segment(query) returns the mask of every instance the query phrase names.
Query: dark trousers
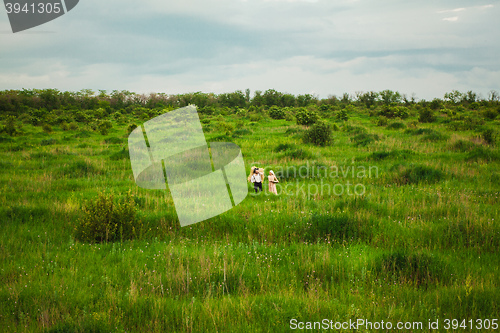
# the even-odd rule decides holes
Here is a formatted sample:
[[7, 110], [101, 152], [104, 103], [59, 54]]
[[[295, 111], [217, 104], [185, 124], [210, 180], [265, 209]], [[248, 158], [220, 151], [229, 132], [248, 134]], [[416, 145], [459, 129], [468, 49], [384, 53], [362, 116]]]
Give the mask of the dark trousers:
[[254, 182], [254, 187], [256, 194], [259, 190], [262, 191], [262, 182]]

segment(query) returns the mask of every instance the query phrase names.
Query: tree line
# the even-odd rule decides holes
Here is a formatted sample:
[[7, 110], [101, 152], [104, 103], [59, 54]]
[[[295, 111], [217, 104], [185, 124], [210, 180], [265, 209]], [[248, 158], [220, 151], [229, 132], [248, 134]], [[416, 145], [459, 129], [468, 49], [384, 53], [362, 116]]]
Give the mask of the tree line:
[[210, 111], [217, 108], [238, 108], [261, 107], [268, 108], [273, 106], [282, 107], [305, 107], [311, 105], [337, 106], [342, 108], [350, 104], [370, 108], [381, 106], [390, 106], [419, 104], [433, 108], [446, 103], [457, 105], [461, 104], [469, 106], [474, 103], [484, 106], [499, 105], [499, 93], [493, 90], [485, 98], [471, 91], [465, 92], [460, 92], [456, 90], [446, 93], [442, 99], [436, 98], [431, 101], [419, 100], [413, 95], [410, 97], [397, 91], [385, 90], [378, 92], [357, 92], [353, 95], [345, 93], [341, 96], [332, 95], [327, 98], [321, 99], [314, 95], [309, 94], [297, 95], [279, 92], [273, 89], [269, 89], [264, 92], [258, 90], [254, 92], [252, 97], [249, 88], [245, 92], [238, 90], [233, 92], [219, 94], [198, 92], [179, 94], [152, 93], [148, 94], [139, 94], [125, 90], [108, 92], [104, 90], [95, 91], [88, 89], [84, 89], [77, 92], [61, 91], [54, 89], [24, 89], [20, 90], [8, 90], [0, 91], [0, 112], [5, 115], [14, 115], [36, 109], [44, 109], [49, 112], [55, 109], [66, 109], [93, 110], [97, 109], [112, 110], [132, 110], [135, 106], [149, 109], [182, 107], [191, 104], [196, 105], [201, 112], [211, 113]]

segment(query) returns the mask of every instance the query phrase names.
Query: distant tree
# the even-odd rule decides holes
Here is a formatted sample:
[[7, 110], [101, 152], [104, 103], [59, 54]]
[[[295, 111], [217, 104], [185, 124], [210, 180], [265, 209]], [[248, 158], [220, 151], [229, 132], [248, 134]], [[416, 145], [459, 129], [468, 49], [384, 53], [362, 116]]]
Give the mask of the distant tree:
[[463, 95], [462, 96], [462, 102], [465, 102], [470, 104], [476, 102], [478, 99], [478, 95], [472, 91], [469, 91]]
[[296, 99], [294, 95], [290, 94], [283, 94], [282, 97], [282, 106], [287, 107], [295, 107], [296, 105]]
[[262, 91], [258, 90], [256, 91], [255, 91], [253, 99], [251, 104], [258, 107], [264, 105], [264, 99], [262, 95]]
[[378, 93], [371, 91], [369, 92], [364, 93], [360, 95], [359, 94], [358, 100], [362, 103], [368, 108], [369, 108], [376, 103], [378, 97]]
[[298, 95], [296, 99], [297, 105], [300, 107], [304, 107], [310, 104], [315, 104], [319, 101], [318, 100], [315, 96], [308, 94], [304, 94], [306, 95]]
[[457, 90], [453, 90], [452, 92], [445, 93], [444, 98], [444, 99], [453, 103], [454, 104], [458, 104], [463, 98], [463, 94]]
[[245, 99], [247, 104], [251, 103], [250, 102], [251, 97], [249, 96], [251, 96], [251, 92], [250, 89], [247, 88], [245, 91]]
[[380, 98], [384, 105], [389, 105], [393, 103], [400, 103], [401, 101], [401, 96], [399, 92], [394, 92], [390, 90], [384, 90], [379, 93]]
[[490, 96], [488, 98], [490, 102], [498, 102], [500, 100], [500, 96], [498, 92], [494, 90], [491, 90], [488, 95]]

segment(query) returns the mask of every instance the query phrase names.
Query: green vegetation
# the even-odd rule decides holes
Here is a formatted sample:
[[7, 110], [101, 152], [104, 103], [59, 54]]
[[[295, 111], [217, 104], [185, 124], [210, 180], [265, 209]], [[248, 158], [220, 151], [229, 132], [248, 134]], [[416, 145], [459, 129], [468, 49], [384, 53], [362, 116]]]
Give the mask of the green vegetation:
[[[88, 89], [76, 93], [47, 90], [0, 91], [0, 222], [0, 326], [4, 332], [288, 332], [290, 319], [305, 321], [364, 319], [372, 321], [422, 321], [425, 328], [428, 320], [498, 318], [500, 293], [500, 210], [500, 168], [498, 98], [483, 101], [473, 93], [450, 92], [441, 99], [419, 101], [389, 90], [321, 99], [311, 95], [294, 96], [273, 90], [251, 93], [238, 91], [219, 95], [198, 93], [176, 95], [154, 94], [144, 96], [124, 91], [96, 94]], [[134, 182], [127, 144], [128, 134], [150, 118], [190, 104], [197, 105], [202, 126], [208, 141], [232, 141], [241, 147], [248, 174], [252, 165], [274, 170], [279, 179], [278, 196], [267, 195], [267, 182], [262, 195], [254, 195], [250, 183], [248, 197], [232, 210], [211, 219], [180, 229], [170, 191], [140, 189]]]

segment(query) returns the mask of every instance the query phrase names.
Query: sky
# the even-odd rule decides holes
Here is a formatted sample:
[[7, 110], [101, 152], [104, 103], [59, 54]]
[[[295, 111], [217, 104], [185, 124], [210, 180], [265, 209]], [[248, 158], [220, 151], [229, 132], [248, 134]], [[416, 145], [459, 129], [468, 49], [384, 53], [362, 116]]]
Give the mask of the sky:
[[82, 0], [72, 11], [48, 23], [22, 32], [12, 33], [5, 7], [0, 9], [0, 90], [12, 89], [53, 88], [63, 91], [96, 90], [127, 90], [138, 93], [165, 93], [212, 92], [216, 94], [248, 89], [252, 91], [270, 89], [293, 94], [312, 94], [320, 98], [388, 89], [421, 99], [443, 98], [444, 94], [453, 90], [477, 92], [486, 98], [491, 90], [500, 91], [500, 0], [435, 0], [407, 1], [385, 0], [173, 0]]

